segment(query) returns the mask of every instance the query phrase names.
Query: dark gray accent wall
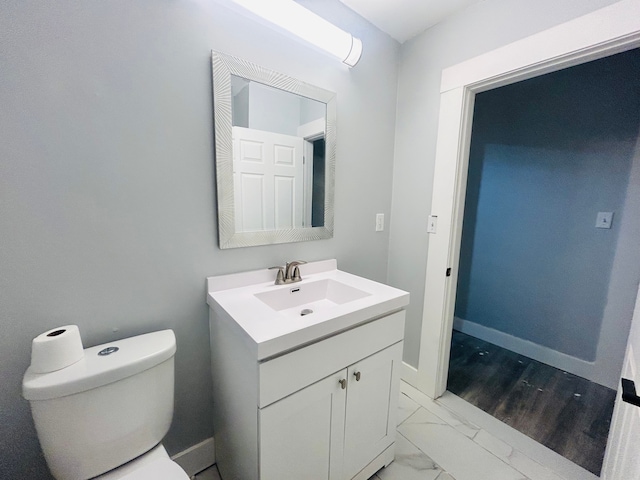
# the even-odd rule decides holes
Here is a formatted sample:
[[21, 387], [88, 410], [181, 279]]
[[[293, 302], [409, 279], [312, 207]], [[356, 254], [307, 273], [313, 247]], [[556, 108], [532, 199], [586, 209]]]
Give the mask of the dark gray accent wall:
[[[175, 416], [165, 445], [172, 455], [211, 436], [211, 387], [208, 316], [205, 294], [205, 276], [263, 268], [293, 259], [316, 260], [337, 257], [340, 268], [379, 281], [386, 281], [388, 235], [374, 232], [375, 213], [390, 211], [396, 94], [396, 67], [399, 45], [336, 0], [302, 3], [362, 39], [366, 47], [360, 63], [351, 70], [331, 57], [208, 0], [62, 0], [58, 1], [10, 0], [0, 2], [0, 479], [49, 479], [32, 422], [28, 403], [21, 398], [21, 379], [30, 362], [31, 338], [57, 325], [78, 324], [86, 346], [170, 327], [177, 335]], [[220, 251], [217, 245], [210, 50], [231, 54], [337, 93], [337, 134], [335, 236], [331, 240]]]
[[[610, 276], [621, 223], [626, 215], [638, 215], [638, 212], [624, 212], [625, 197], [640, 126], [640, 50], [635, 50], [480, 94], [476, 98], [456, 306], [456, 316], [588, 361], [595, 361], [608, 294]], [[595, 229], [596, 214], [600, 211], [615, 211], [612, 229]]]

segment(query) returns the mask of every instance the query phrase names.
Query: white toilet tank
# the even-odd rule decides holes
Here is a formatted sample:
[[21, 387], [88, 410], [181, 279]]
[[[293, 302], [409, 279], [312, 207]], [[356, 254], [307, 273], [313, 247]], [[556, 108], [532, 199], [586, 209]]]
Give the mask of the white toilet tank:
[[158, 444], [167, 433], [173, 416], [175, 335], [172, 330], [165, 330], [116, 341], [86, 349], [84, 358], [71, 366], [50, 373], [40, 374], [27, 370], [23, 383], [23, 396], [30, 402], [37, 434], [51, 472], [57, 480], [86, 480], [115, 468], [143, 454]]

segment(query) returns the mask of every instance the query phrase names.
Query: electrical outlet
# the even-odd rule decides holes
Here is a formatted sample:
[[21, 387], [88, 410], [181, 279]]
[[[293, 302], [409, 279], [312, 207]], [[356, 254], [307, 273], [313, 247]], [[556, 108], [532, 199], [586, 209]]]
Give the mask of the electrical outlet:
[[598, 212], [597, 217], [596, 224], [596, 228], [610, 229], [612, 224], [613, 212]]
[[376, 213], [376, 217], [375, 232], [379, 232], [384, 230], [384, 214], [382, 213], [378, 213], [377, 215]]

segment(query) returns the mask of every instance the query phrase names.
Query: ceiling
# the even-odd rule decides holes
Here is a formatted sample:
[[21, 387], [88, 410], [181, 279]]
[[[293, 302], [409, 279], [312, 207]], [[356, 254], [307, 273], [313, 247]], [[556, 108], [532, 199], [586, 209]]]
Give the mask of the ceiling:
[[470, 5], [476, 3], [481, 0], [341, 0], [344, 4], [401, 43], [405, 42], [456, 12], [464, 9]]

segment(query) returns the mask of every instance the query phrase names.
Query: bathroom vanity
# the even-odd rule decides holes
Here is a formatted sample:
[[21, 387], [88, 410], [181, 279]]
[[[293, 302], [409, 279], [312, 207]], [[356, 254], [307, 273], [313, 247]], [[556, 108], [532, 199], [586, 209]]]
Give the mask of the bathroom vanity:
[[408, 304], [409, 293], [338, 270], [335, 259], [301, 265], [302, 282], [274, 286], [275, 272], [266, 270], [207, 278], [213, 379], [215, 448], [218, 467], [224, 480], [329, 479], [335, 480], [366, 479], [393, 460], [404, 329], [404, 307]]

